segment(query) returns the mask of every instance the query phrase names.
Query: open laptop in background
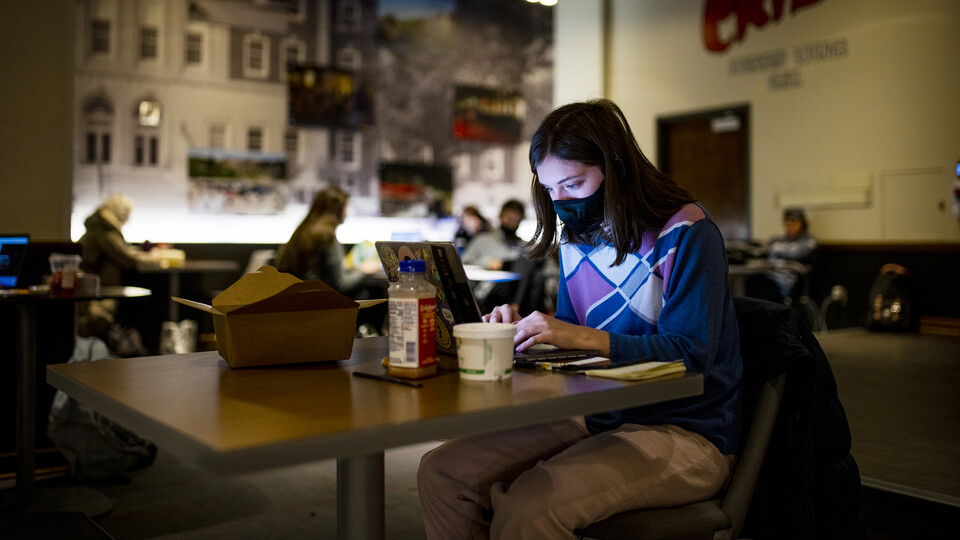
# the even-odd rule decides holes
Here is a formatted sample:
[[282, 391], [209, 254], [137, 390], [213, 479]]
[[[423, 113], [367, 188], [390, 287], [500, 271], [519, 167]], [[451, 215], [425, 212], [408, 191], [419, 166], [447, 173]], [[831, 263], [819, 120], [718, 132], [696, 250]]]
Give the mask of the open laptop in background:
[[[29, 234], [4, 234], [0, 236], [0, 289], [10, 289], [18, 287], [18, 278], [29, 243]], [[27, 286], [24, 284], [20, 284], [19, 286]]]
[[[475, 298], [457, 249], [452, 242], [378, 241], [375, 245], [386, 276], [392, 282], [399, 279], [399, 260], [425, 260], [427, 278], [434, 282], [438, 290], [437, 301], [437, 350], [445, 354], [456, 355], [456, 345], [453, 338], [453, 326], [460, 323], [481, 322], [481, 311]], [[515, 354], [515, 360], [522, 360], [542, 362], [564, 362], [596, 356], [599, 351], [591, 350], [574, 350], [545, 347]]]

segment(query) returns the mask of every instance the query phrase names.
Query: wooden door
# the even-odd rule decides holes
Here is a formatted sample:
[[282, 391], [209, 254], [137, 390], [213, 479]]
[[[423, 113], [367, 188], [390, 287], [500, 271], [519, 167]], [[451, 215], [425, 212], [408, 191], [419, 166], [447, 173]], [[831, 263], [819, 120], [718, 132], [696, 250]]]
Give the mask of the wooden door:
[[749, 219], [749, 165], [749, 106], [740, 106], [673, 117], [660, 118], [657, 122], [658, 150], [658, 165], [663, 172], [670, 176], [680, 185], [692, 192], [698, 201], [712, 214], [726, 241], [751, 239]]

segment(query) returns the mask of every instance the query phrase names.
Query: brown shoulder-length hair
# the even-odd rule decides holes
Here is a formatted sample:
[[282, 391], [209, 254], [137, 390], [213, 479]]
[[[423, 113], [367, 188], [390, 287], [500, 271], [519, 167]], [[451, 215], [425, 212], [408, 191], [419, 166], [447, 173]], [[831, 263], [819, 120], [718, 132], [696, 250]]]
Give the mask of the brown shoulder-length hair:
[[544, 119], [532, 138], [529, 159], [533, 175], [531, 189], [533, 204], [537, 217], [536, 231], [526, 247], [527, 256], [536, 259], [544, 258], [554, 251], [561, 240], [555, 211], [549, 194], [539, 181], [537, 168], [547, 156], [599, 167], [604, 175], [604, 217], [596, 228], [582, 235], [566, 230], [564, 241], [594, 245], [609, 243], [618, 251], [614, 265], [622, 263], [628, 254], [639, 248], [646, 228], [659, 228], [683, 206], [696, 200], [692, 195], [658, 170], [643, 154], [621, 109], [610, 100], [599, 99], [564, 105], [554, 110]]
[[349, 200], [349, 194], [337, 186], [327, 186], [316, 193], [308, 213], [291, 236], [290, 240], [279, 248], [276, 259], [276, 265], [279, 270], [291, 273], [302, 278], [311, 267], [311, 261], [319, 247], [332, 245], [336, 240], [336, 228], [343, 221], [344, 211]]

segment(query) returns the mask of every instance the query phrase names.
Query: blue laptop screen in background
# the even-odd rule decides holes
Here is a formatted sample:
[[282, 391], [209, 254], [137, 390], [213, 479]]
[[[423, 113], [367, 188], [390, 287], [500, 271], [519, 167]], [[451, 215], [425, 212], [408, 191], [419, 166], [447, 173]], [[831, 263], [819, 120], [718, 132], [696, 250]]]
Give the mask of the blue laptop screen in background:
[[8, 235], [0, 235], [0, 287], [11, 288], [16, 286], [18, 273], [30, 238], [26, 235], [20, 235], [16, 236]]

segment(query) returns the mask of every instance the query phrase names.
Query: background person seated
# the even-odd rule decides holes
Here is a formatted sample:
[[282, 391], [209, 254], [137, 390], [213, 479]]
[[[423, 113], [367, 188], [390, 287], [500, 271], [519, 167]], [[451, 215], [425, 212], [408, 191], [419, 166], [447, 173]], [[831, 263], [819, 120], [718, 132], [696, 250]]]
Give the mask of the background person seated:
[[800, 278], [805, 278], [811, 268], [818, 245], [817, 241], [808, 233], [808, 225], [804, 210], [799, 208], [786, 208], [783, 214], [784, 235], [771, 238], [767, 243], [764, 249], [767, 258], [773, 263], [780, 261], [793, 261], [805, 266], [804, 271], [800, 271], [796, 268], [774, 268], [763, 274], [751, 276], [746, 281], [746, 291], [748, 296], [770, 300], [779, 303], [792, 296]]
[[[127, 243], [122, 233], [122, 229], [129, 219], [133, 206], [133, 200], [122, 194], [115, 194], [106, 199], [84, 222], [85, 232], [79, 240], [82, 256], [80, 271], [98, 275], [102, 286], [124, 286], [124, 273], [136, 269], [138, 262], [152, 260], [148, 254]], [[137, 330], [131, 327], [123, 327], [120, 320], [125, 317], [118, 315], [117, 301], [108, 299], [88, 302], [78, 307], [78, 332], [81, 337], [95, 337], [105, 340], [111, 351], [120, 356], [141, 356], [147, 353]]]
[[[363, 289], [367, 269], [347, 268], [344, 249], [337, 239], [336, 231], [345, 219], [350, 196], [337, 186], [329, 186], [316, 193], [308, 213], [291, 236], [288, 242], [279, 248], [276, 259], [276, 263], [278, 270], [292, 274], [303, 280], [319, 279], [342, 294], [353, 298]], [[372, 268], [371, 273], [379, 269]]]
[[[380, 268], [378, 260], [370, 258], [364, 260], [361, 268], [348, 266], [345, 259], [345, 250], [336, 238], [336, 230], [345, 220], [350, 195], [337, 186], [329, 186], [316, 193], [308, 213], [287, 242], [279, 248], [276, 259], [277, 270], [289, 273], [303, 280], [321, 280], [339, 293], [354, 299], [386, 297], [386, 280], [370, 280], [367, 276], [379, 274]], [[358, 328], [362, 335], [381, 334], [386, 308], [384, 304], [362, 310], [358, 316]]]
[[487, 232], [491, 229], [490, 223], [482, 215], [476, 207], [471, 205], [464, 207], [459, 219], [459, 226], [454, 236], [454, 243], [461, 254], [469, 243], [477, 234]]
[[524, 204], [514, 198], [503, 203], [499, 215], [499, 227], [488, 231], [476, 234], [463, 251], [461, 258], [465, 264], [480, 266], [492, 270], [501, 270], [512, 261], [522, 258], [522, 247], [525, 242], [517, 236], [516, 232], [525, 215]]
[[517, 236], [517, 229], [525, 216], [523, 203], [515, 199], [509, 199], [500, 209], [500, 227], [477, 235], [469, 243], [461, 256], [463, 263], [481, 266], [489, 270], [505, 270], [520, 274], [520, 280], [498, 283], [481, 283], [474, 287], [474, 292], [482, 310], [486, 312], [501, 304], [510, 304], [519, 312], [525, 315], [534, 311], [543, 311], [545, 303], [545, 286], [546, 278], [542, 271], [544, 263], [532, 261], [523, 256], [524, 241]]

